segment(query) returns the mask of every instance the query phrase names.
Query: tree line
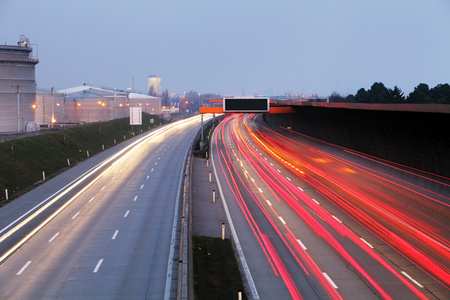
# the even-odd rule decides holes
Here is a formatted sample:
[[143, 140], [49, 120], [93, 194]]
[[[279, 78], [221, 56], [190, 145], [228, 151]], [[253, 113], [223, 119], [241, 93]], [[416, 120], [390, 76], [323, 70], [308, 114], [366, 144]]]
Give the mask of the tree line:
[[376, 82], [368, 89], [360, 88], [355, 95], [351, 94], [345, 97], [344, 97], [334, 91], [329, 98], [329, 102], [344, 102], [367, 103], [427, 103], [446, 104], [450, 104], [450, 84], [439, 84], [430, 89], [428, 85], [424, 83], [420, 83], [409, 95], [405, 96], [401, 89], [396, 86], [392, 89], [386, 87], [382, 82]]

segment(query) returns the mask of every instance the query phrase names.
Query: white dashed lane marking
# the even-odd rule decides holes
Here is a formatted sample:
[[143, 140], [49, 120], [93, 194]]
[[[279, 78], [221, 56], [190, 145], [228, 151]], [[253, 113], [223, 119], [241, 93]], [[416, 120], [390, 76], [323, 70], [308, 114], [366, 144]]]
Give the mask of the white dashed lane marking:
[[100, 259], [97, 264], [93, 272], [93, 273], [97, 273], [97, 272], [99, 269], [103, 261], [103, 259]]
[[57, 232], [52, 238], [47, 241], [50, 243], [59, 235], [59, 232]]
[[17, 275], [21, 275], [25, 270], [31, 263], [31, 261], [28, 261], [19, 271], [17, 274]]

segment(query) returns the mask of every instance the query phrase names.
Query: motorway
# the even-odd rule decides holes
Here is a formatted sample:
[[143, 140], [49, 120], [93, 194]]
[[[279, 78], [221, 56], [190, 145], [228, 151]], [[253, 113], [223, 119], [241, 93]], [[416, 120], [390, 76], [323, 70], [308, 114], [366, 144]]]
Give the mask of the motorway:
[[[176, 297], [176, 289], [178, 262], [178, 254], [176, 250], [178, 217], [181, 187], [188, 150], [200, 127], [200, 116], [195, 116], [151, 131], [108, 150], [80, 164], [0, 209], [0, 283], [0, 299], [171, 299]], [[28, 238], [21, 240], [28, 233]]]
[[264, 124], [260, 115], [235, 114], [227, 117], [215, 131], [212, 141], [211, 156], [231, 233], [244, 274], [249, 296], [255, 299], [450, 299], [450, 180], [384, 161], [293, 133], [285, 129], [274, 130]]

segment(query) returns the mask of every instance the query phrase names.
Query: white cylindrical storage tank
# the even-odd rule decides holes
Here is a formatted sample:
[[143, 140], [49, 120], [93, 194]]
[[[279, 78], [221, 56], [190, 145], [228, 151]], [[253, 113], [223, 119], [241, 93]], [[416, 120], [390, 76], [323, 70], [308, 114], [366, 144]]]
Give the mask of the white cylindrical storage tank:
[[4, 45], [0, 47], [0, 133], [12, 133], [25, 131], [26, 123], [35, 121], [35, 112], [33, 106], [35, 102], [35, 66], [39, 60], [31, 58], [32, 49], [26, 42], [24, 45], [14, 46]]

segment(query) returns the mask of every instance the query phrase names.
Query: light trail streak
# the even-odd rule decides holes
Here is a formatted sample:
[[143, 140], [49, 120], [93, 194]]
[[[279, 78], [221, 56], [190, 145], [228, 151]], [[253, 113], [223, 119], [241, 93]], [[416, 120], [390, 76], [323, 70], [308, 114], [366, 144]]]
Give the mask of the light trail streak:
[[[319, 175], [318, 178], [325, 179], [337, 186], [342, 186], [341, 190], [345, 190], [347, 194], [354, 195], [352, 199], [358, 200], [359, 205], [367, 206], [371, 212], [378, 212], [395, 222], [405, 230], [411, 232], [408, 239], [421, 240], [422, 245], [433, 249], [433, 253], [438, 253], [444, 257], [444, 261], [448, 262], [450, 257], [448, 240], [435, 233], [440, 231], [428, 224], [421, 223], [399, 210], [394, 210], [391, 206], [398, 200], [391, 198], [387, 198], [377, 190], [370, 190], [370, 192], [362, 192], [357, 190], [353, 184], [342, 184], [346, 181], [336, 172], [331, 175], [324, 171], [310, 164], [300, 157], [291, 153], [286, 153], [286, 142], [276, 142], [263, 133], [263, 137], [273, 146], [277, 145], [277, 151], [282, 152], [284, 156], [289, 157], [295, 161], [302, 161], [303, 166], [305, 166], [313, 173]], [[428, 251], [421, 251], [402, 238], [395, 234], [352, 204], [347, 200], [333, 192], [333, 189], [327, 187], [317, 179], [313, 179], [310, 175], [303, 178], [322, 193], [327, 198], [331, 200], [352, 218], [373, 232], [379, 237], [384, 240], [401, 254], [417, 265], [431, 276], [448, 287], [450, 277], [448, 267], [440, 263], [428, 255]], [[255, 136], [255, 142], [257, 142], [267, 149], [275, 157], [280, 160], [285, 161], [280, 155], [274, 154], [274, 150], [270, 149], [263, 141]], [[430, 198], [414, 191], [414, 195], [424, 196], [427, 200]], [[374, 177], [380, 182], [382, 178], [378, 176]], [[364, 177], [373, 176], [367, 173]], [[383, 201], [391, 203], [387, 206]], [[448, 232], [448, 230], [443, 230], [440, 232]], [[398, 188], [402, 186], [394, 184]], [[445, 226], [443, 223], [438, 226]]]
[[283, 279], [293, 299], [303, 299], [303, 298], [300, 294], [291, 277], [287, 271], [284, 265], [276, 252], [266, 235], [262, 235], [262, 238], [265, 246], [268, 250], [272, 259], [273, 260]]
[[[231, 167], [235, 168], [235, 166], [230, 164], [230, 153], [225, 154], [217, 148], [218, 153], [217, 154], [219, 158], [222, 157], [219, 163], [223, 172], [229, 175], [225, 177], [230, 188], [236, 199], [241, 210], [263, 251], [276, 276], [281, 276], [286, 286], [294, 299], [299, 299], [300, 294], [293, 284], [292, 279], [286, 270], [278, 255], [274, 256], [273, 248], [267, 244], [267, 239], [266, 235], [262, 233], [243, 198], [235, 178], [232, 174], [236, 172], [231, 172]], [[229, 120], [227, 117], [218, 129], [222, 137], [222, 142], [224, 139], [224, 124], [228, 124]], [[281, 239], [284, 240], [283, 236], [271, 218], [267, 216], [268, 220], [276, 231]], [[341, 299], [341, 297], [334, 291], [327, 290], [332, 299]], [[295, 256], [299, 264], [304, 270], [305, 274], [309, 274], [309, 273], [298, 258]], [[261, 208], [264, 214], [267, 214], [264, 208], [259, 201], [255, 201]], [[244, 184], [245, 189], [250, 193], [251, 197], [254, 197], [255, 193], [254, 191], [250, 192]], [[244, 182], [237, 172], [236, 174], [240, 182]], [[216, 134], [216, 144], [218, 139]], [[224, 151], [228, 151], [227, 146]], [[229, 181], [229, 177], [231, 178], [231, 182]], [[289, 246], [285, 241], [285, 245]], [[329, 286], [329, 283], [324, 284]], [[223, 168], [225, 164], [226, 169]]]
[[[337, 190], [346, 190], [348, 194], [357, 195], [356, 202], [352, 203], [341, 196], [310, 175], [311, 170], [316, 168], [301, 160], [305, 169], [301, 170], [296, 166], [298, 157], [282, 151], [284, 157], [288, 157], [295, 162], [290, 162], [275, 152], [259, 138], [249, 129], [247, 129], [254, 142], [258, 144], [274, 157], [291, 169], [302, 179], [318, 189], [322, 194], [350, 217], [396, 249], [411, 260], [410, 256], [414, 257], [415, 264], [426, 265], [422, 269], [440, 282], [446, 284], [449, 274], [447, 267], [431, 257], [426, 253], [411, 245], [411, 243], [399, 236], [370, 216], [355, 204], [365, 204], [369, 211], [384, 215], [397, 224], [393, 228], [400, 226], [414, 235], [416, 240], [427, 240], [426, 244], [448, 259], [448, 241], [433, 233], [437, 229], [430, 225], [424, 226], [404, 213], [393, 210], [389, 205], [384, 204], [383, 200], [394, 204], [396, 199], [383, 197], [379, 200], [372, 201], [371, 194], [381, 198], [381, 192], [364, 192], [355, 187], [346, 184]], [[348, 237], [396, 277], [415, 294], [420, 298], [425, 299], [424, 295], [372, 250], [373, 246], [347, 228], [341, 221], [321, 207], [317, 201], [306, 196], [301, 189], [293, 185], [274, 168], [272, 164], [262, 159], [260, 153], [245, 143], [239, 141], [245, 141], [244, 137], [239, 137], [240, 131], [235, 124], [231, 125], [231, 117], [224, 123], [234, 127], [232, 137], [239, 152], [239, 161], [246, 178], [249, 170], [244, 168], [247, 163], [259, 179], [263, 181], [277, 199], [276, 193], [306, 220], [310, 227], [316, 231], [318, 235], [323, 237], [352, 265], [373, 285], [382, 296], [389, 299], [390, 297], [371, 277], [345, 250], [314, 218], [301, 208], [299, 200], [313, 210], [328, 224], [343, 235]], [[299, 245], [294, 235], [288, 237], [289, 244], [294, 245], [295, 253], [304, 253], [304, 248]], [[342, 180], [329, 179], [333, 176], [322, 170], [318, 170], [318, 178], [323, 178], [336, 185]], [[349, 172], [349, 167], [340, 167], [339, 170], [357, 176], [362, 176], [355, 171]], [[252, 197], [263, 211], [263, 201], [257, 199], [263, 195]], [[333, 161], [320, 159], [316, 162], [329, 164]], [[243, 184], [246, 180], [237, 175], [239, 179]], [[222, 154], [224, 161], [231, 158]], [[264, 203], [272, 203], [268, 199], [264, 198]], [[220, 130], [223, 138], [224, 126]], [[269, 205], [272, 211], [276, 213], [273, 207]], [[310, 261], [303, 256], [303, 261]], [[257, 195], [251, 187], [252, 194]], [[277, 151], [281, 151], [278, 143]], [[235, 116], [234, 123], [238, 122]], [[267, 212], [263, 213], [269, 218]], [[253, 175], [251, 179], [254, 185]], [[318, 151], [314, 150], [316, 156]], [[243, 125], [248, 128], [248, 124]], [[265, 136], [265, 140], [270, 140]]]
[[[266, 181], [268, 186], [275, 188], [278, 194], [280, 194], [284, 201], [286, 201], [317, 234], [322, 237], [336, 250], [363, 276], [364, 276], [385, 299], [389, 299], [391, 298], [371, 276], [356, 262], [333, 236], [314, 218], [301, 206], [298, 203], [289, 193], [292, 189], [288, 188], [286, 189], [279, 186], [278, 183], [271, 179], [267, 173], [259, 167], [259, 165], [254, 162], [251, 164], [257, 174]], [[318, 213], [327, 223], [331, 225], [340, 232], [344, 233], [341, 228], [334, 226], [334, 219], [330, 213], [321, 208]], [[283, 176], [278, 174], [279, 172], [273, 171], [273, 176], [277, 178], [279, 182], [283, 182], [283, 180], [290, 184]], [[247, 157], [249, 161], [253, 161], [251, 157]], [[264, 165], [265, 161], [260, 163]], [[404, 278], [400, 276], [400, 280]], [[258, 154], [253, 156], [258, 157]]]
[[[146, 142], [159, 138], [163, 134], [175, 129], [190, 126], [194, 123], [197, 123], [201, 117], [197, 116], [180, 122], [173, 123], [152, 132], [138, 139], [84, 173], [74, 180], [41, 202], [24, 214], [2, 229], [0, 233], [8, 231], [0, 237], [0, 244], [26, 225], [32, 220], [45, 211], [68, 193], [107, 165], [112, 162], [113, 163], [109, 166], [95, 178], [89, 182], [78, 192], [48, 217], [39, 224], [2, 255], [0, 257], [0, 264], [24, 244], [41, 229], [46, 225], [77, 198], [82, 194], [103, 176], [119, 163], [127, 159], [135, 153]], [[88, 201], [90, 202], [96, 197], [93, 197]]]

